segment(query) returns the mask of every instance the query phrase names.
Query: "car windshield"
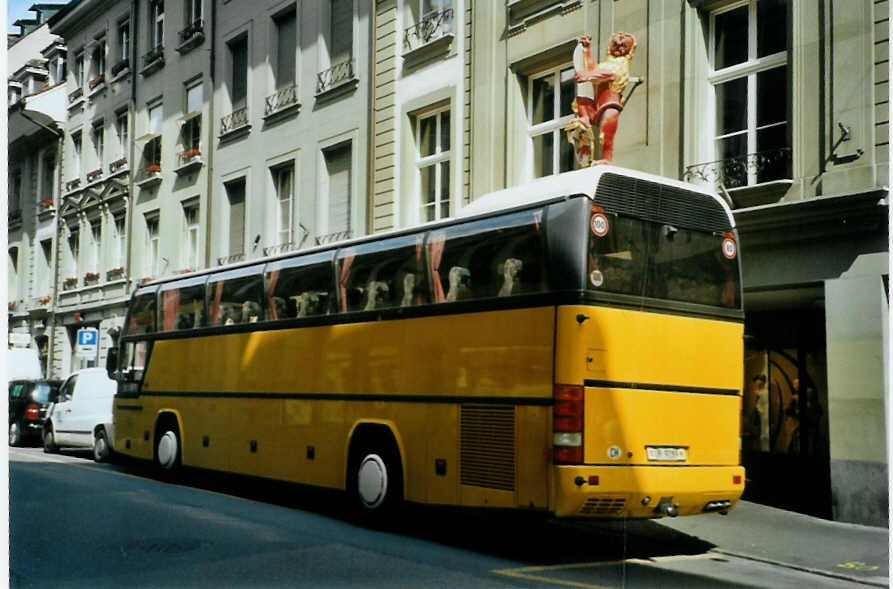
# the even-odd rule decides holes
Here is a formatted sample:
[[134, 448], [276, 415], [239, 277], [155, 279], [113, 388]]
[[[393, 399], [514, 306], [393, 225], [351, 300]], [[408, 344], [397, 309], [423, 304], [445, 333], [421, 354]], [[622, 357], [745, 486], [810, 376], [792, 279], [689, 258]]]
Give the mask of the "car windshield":
[[49, 401], [52, 388], [48, 382], [36, 382], [31, 394], [32, 400], [42, 403], [47, 403]]

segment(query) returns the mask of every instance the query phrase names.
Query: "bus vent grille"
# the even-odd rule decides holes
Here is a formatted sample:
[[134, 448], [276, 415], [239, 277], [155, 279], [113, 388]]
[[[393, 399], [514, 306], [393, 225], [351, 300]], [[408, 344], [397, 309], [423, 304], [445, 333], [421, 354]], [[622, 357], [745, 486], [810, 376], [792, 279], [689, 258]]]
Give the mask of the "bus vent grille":
[[731, 231], [731, 224], [725, 209], [712, 197], [701, 193], [639, 179], [626, 177], [612, 173], [606, 173], [602, 177], [596, 190], [595, 202], [612, 212], [640, 217], [649, 221], [674, 225], [703, 231]]
[[461, 412], [460, 479], [462, 484], [509, 491], [515, 491], [515, 414], [514, 407], [483, 405], [462, 405]]
[[600, 498], [589, 498], [586, 502], [579, 510], [579, 514], [584, 515], [608, 515], [621, 513], [625, 505], [626, 498], [598, 497]]

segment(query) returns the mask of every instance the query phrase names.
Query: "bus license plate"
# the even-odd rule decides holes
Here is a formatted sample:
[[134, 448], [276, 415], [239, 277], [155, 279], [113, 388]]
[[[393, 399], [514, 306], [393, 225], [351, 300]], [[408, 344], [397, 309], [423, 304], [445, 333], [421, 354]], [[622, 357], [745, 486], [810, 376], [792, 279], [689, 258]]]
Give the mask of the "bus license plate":
[[686, 449], [679, 447], [646, 446], [647, 459], [651, 461], [686, 461]]

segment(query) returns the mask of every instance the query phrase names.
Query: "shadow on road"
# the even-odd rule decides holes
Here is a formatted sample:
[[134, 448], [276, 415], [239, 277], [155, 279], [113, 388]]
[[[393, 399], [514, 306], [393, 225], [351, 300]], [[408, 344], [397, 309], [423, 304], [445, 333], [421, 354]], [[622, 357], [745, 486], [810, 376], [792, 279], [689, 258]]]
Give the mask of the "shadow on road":
[[[536, 565], [551, 565], [587, 562], [608, 562], [631, 558], [652, 558], [661, 556], [702, 554], [713, 548], [713, 544], [647, 520], [608, 521], [573, 519], [557, 520], [541, 513], [502, 510], [437, 507], [407, 504], [398, 517], [381, 531], [413, 537], [439, 544]], [[314, 513], [355, 525], [360, 525], [350, 512], [342, 492], [243, 476], [191, 469], [184, 469], [178, 474], [175, 483], [251, 500]], [[127, 463], [123, 468], [139, 476], [154, 477], [154, 470], [144, 465]]]

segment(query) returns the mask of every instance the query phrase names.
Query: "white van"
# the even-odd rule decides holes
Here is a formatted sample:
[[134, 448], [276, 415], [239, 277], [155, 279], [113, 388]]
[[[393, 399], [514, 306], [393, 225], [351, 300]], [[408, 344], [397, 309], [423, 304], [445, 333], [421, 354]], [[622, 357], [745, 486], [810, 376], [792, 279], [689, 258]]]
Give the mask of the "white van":
[[88, 368], [76, 372], [69, 376], [60, 387], [57, 400], [48, 412], [43, 431], [44, 451], [49, 453], [56, 452], [61, 447], [92, 447], [94, 451], [94, 458], [98, 463], [108, 460], [112, 454], [113, 427], [112, 423], [113, 403], [117, 383], [109, 378], [104, 368]]

